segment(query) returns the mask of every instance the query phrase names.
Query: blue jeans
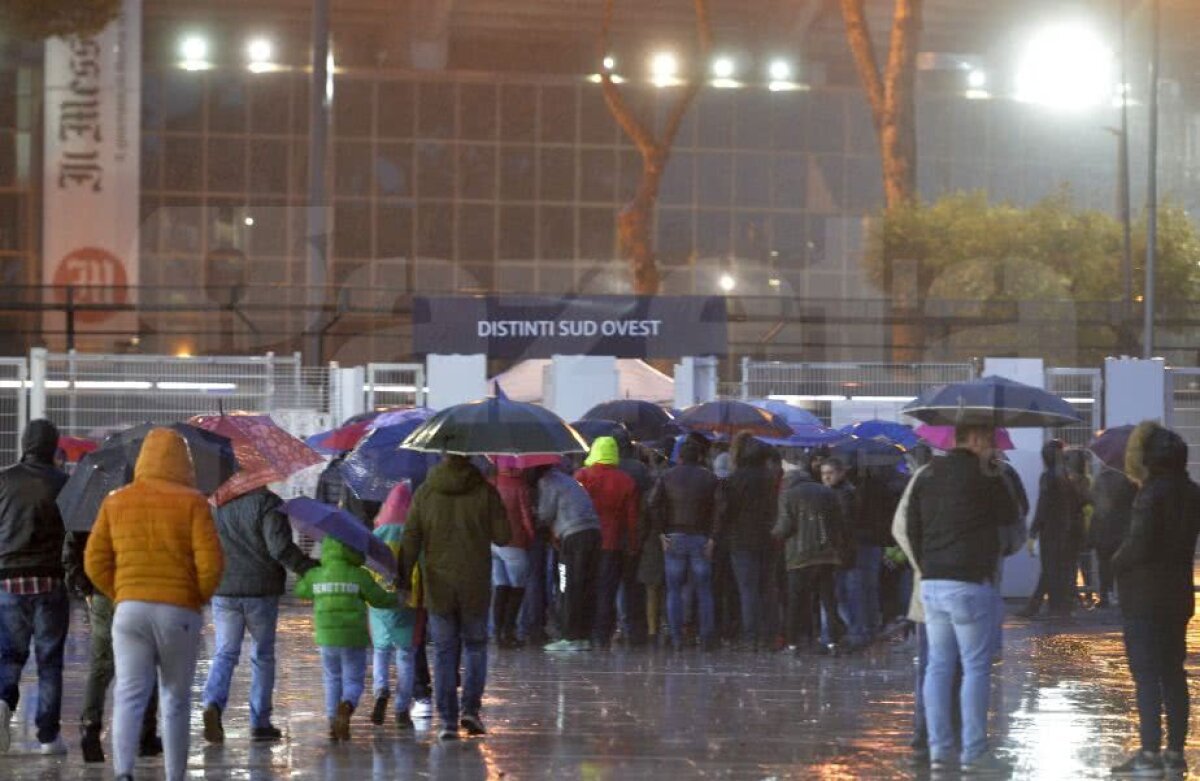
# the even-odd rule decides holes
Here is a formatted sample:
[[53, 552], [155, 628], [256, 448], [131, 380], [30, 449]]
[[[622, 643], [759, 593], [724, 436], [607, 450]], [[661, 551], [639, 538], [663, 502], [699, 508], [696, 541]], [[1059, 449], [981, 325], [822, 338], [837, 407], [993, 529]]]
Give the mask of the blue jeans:
[[214, 596], [210, 605], [215, 629], [215, 648], [211, 666], [203, 692], [203, 701], [206, 705], [216, 705], [223, 713], [226, 709], [232, 675], [239, 661], [244, 634], [248, 630], [252, 643], [251, 649], [250, 724], [252, 728], [269, 727], [272, 710], [272, 696], [275, 677], [275, 643], [279, 601], [278, 596], [244, 597], [230, 597]]
[[0, 590], [0, 697], [13, 711], [17, 708], [19, 697], [19, 681], [28, 656], [32, 640], [37, 665], [38, 687], [36, 716], [37, 738], [40, 743], [52, 743], [60, 733], [63, 662], [64, 650], [69, 623], [69, 600], [61, 583], [48, 593], [33, 595], [14, 595]]
[[678, 647], [682, 644], [685, 609], [683, 597], [685, 586], [690, 583], [697, 597], [701, 639], [706, 642], [714, 639], [715, 625], [715, 610], [712, 589], [712, 564], [703, 552], [708, 539], [705, 535], [683, 534], [670, 534], [668, 547], [665, 553], [665, 568], [667, 591], [667, 614], [674, 645]]
[[[924, 623], [916, 623], [916, 632], [918, 643], [917, 666], [915, 676], [914, 699], [913, 736], [911, 747], [916, 751], [929, 752], [929, 735], [926, 721], [923, 689], [928, 666], [929, 652], [928, 634]], [[956, 667], [953, 687], [952, 702], [959, 699], [962, 682], [962, 669], [960, 663]], [[951, 714], [956, 744], [961, 740], [961, 721], [959, 711], [952, 710]]]
[[762, 580], [766, 557], [766, 552], [757, 550], [730, 550], [731, 565], [738, 589], [741, 624], [741, 635], [744, 643], [753, 643], [759, 639], [760, 629], [760, 607], [763, 601]]
[[922, 600], [926, 611], [929, 657], [923, 691], [931, 759], [949, 760], [955, 745], [955, 738], [952, 713], [955, 707], [953, 689], [956, 667], [961, 659], [964, 677], [958, 704], [962, 719], [962, 747], [960, 759], [964, 763], [973, 761], [987, 750], [987, 727], [993, 642], [995, 637], [995, 588], [991, 584], [929, 579], [922, 585]]
[[434, 648], [434, 696], [439, 716], [446, 727], [457, 728], [460, 712], [460, 704], [456, 685], [460, 653], [464, 665], [461, 712], [467, 715], [478, 715], [481, 708], [487, 673], [488, 622], [486, 616], [468, 617], [457, 614], [438, 614], [430, 612], [428, 616], [430, 633]]
[[396, 714], [407, 713], [411, 706], [414, 687], [414, 661], [415, 653], [412, 647], [396, 647], [390, 648], [375, 648], [373, 660], [373, 694], [377, 697], [385, 693], [392, 693], [389, 686], [390, 668], [393, 658], [397, 669], [397, 679], [394, 694], [394, 705]]
[[360, 647], [346, 647], [320, 646], [326, 710], [327, 717], [331, 719], [336, 716], [338, 705], [342, 702], [348, 702], [356, 709], [364, 689], [366, 670], [367, 649]]
[[515, 547], [502, 547], [492, 546], [492, 585], [523, 589], [526, 587], [529, 569], [529, 552], [524, 549]]
[[523, 640], [538, 636], [544, 631], [546, 617], [547, 595], [553, 592], [548, 583], [548, 577], [547, 558], [548, 554], [545, 542], [541, 537], [536, 537], [527, 552], [527, 563], [526, 590], [518, 616], [518, 637]]
[[878, 546], [858, 545], [855, 567], [842, 573], [842, 593], [838, 594], [839, 605], [843, 606], [851, 643], [857, 645], [862, 645], [870, 642], [880, 621], [880, 606], [879, 587], [882, 562], [882, 548]]

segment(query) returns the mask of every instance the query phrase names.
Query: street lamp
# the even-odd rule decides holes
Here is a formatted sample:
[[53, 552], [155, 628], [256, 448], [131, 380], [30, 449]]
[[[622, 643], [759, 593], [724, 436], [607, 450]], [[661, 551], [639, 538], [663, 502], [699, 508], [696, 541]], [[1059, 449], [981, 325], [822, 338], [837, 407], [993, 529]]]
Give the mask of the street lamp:
[[728, 293], [732, 292], [736, 286], [736, 278], [731, 274], [727, 272], [721, 275], [718, 281], [719, 286], [723, 292]]
[[1113, 70], [1113, 52], [1092, 28], [1084, 24], [1066, 23], [1043, 28], [1030, 39], [1022, 55], [1016, 78], [1016, 100], [1068, 111], [1079, 111], [1111, 102], [1115, 85]]
[[679, 66], [678, 60], [674, 54], [667, 52], [660, 52], [653, 56], [650, 63], [652, 82], [659, 87], [670, 86], [677, 83], [676, 77]]
[[204, 37], [197, 35], [190, 35], [182, 39], [179, 49], [181, 58], [180, 66], [185, 70], [194, 71], [207, 70], [212, 67], [208, 60], [209, 50], [208, 42]]

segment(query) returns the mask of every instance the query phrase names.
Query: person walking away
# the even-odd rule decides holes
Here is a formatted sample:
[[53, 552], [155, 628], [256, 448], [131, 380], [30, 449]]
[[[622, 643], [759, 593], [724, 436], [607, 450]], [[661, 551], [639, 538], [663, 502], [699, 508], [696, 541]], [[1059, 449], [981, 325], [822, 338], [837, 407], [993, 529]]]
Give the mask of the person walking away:
[[550, 528], [551, 536], [559, 550], [561, 565], [565, 570], [565, 587], [562, 602], [561, 618], [562, 638], [543, 647], [545, 651], [562, 652], [590, 650], [595, 617], [598, 569], [602, 539], [600, 521], [591, 497], [581, 484], [572, 477], [553, 467], [539, 467], [537, 524]]
[[203, 621], [201, 610], [220, 584], [224, 566], [220, 540], [207, 500], [195, 487], [194, 470], [187, 442], [172, 429], [155, 428], [146, 437], [136, 463], [133, 482], [105, 497], [85, 550], [85, 571], [92, 584], [115, 603], [112, 631], [116, 676], [113, 713], [114, 774], [119, 781], [131, 781], [143, 716], [157, 675], [167, 781], [181, 781], [186, 771], [190, 729], [191, 690]]
[[822, 642], [828, 645], [833, 643], [834, 630], [833, 625], [841, 621], [849, 633], [849, 644], [854, 647], [865, 645], [870, 634], [866, 624], [865, 592], [860, 588], [862, 579], [857, 569], [859, 550], [858, 540], [866, 536], [862, 529], [862, 515], [856, 490], [849, 480], [847, 464], [839, 458], [830, 457], [823, 460], [818, 468], [819, 481], [835, 492], [841, 509], [844, 528], [846, 532], [845, 546], [834, 574], [836, 602], [840, 613], [831, 615], [822, 607]]
[[[1094, 549], [1091, 542], [1091, 520], [1094, 511], [1088, 453], [1084, 450], [1072, 447], [1064, 452], [1064, 465], [1068, 479], [1076, 491], [1081, 506], [1074, 544], [1078, 554], [1076, 566], [1072, 571], [1071, 580], [1073, 585], [1078, 576], [1083, 582], [1083, 592], [1076, 601], [1081, 601], [1087, 610], [1093, 609], [1096, 604], [1098, 584]], [[1073, 590], [1072, 597], [1076, 596]]]
[[706, 650], [714, 650], [716, 643], [712, 571], [713, 539], [718, 481], [711, 471], [702, 466], [704, 451], [690, 438], [681, 448], [679, 464], [663, 474], [653, 490], [649, 503], [649, 513], [653, 527], [663, 546], [667, 591], [667, 610], [673, 648], [677, 651], [683, 649], [684, 591], [689, 582], [695, 590], [698, 607], [701, 645]]
[[850, 597], [856, 609], [857, 627], [850, 627], [855, 645], [868, 645], [881, 627], [882, 618], [880, 590], [884, 548], [892, 544], [890, 527], [902, 488], [897, 487], [898, 473], [894, 466], [870, 463], [871, 456], [860, 456], [863, 461], [857, 468], [856, 484], [858, 517], [854, 535], [857, 546], [857, 554], [850, 581]]
[[493, 626], [498, 648], [514, 648], [520, 645], [517, 636], [517, 623], [529, 576], [529, 553], [534, 537], [534, 512], [532, 492], [522, 469], [499, 466], [492, 483], [503, 502], [510, 530], [510, 540], [507, 546], [492, 548]]
[[249, 632], [251, 640], [250, 728], [252, 740], [279, 740], [283, 734], [271, 722], [275, 668], [275, 645], [280, 596], [286, 591], [286, 577], [289, 570], [301, 577], [319, 564], [302, 552], [293, 540], [291, 526], [283, 511], [281, 498], [264, 487], [237, 497], [216, 509], [215, 518], [225, 562], [224, 573], [210, 605], [215, 632], [215, 650], [203, 693], [203, 734], [207, 743], [222, 744], [225, 735], [222, 717], [226, 710], [233, 673], [238, 664], [244, 635]]
[[[1178, 434], [1151, 422], [1140, 424], [1131, 437], [1126, 457], [1141, 485], [1133, 506], [1129, 531], [1113, 559], [1124, 629], [1125, 651], [1134, 681], [1140, 728], [1140, 750], [1112, 771], [1118, 777], [1158, 777], [1164, 772], [1181, 777], [1188, 772], [1183, 752], [1186, 745], [1190, 705], [1185, 664], [1187, 653], [1187, 626], [1194, 613], [1194, 552], [1200, 527], [1200, 488], [1188, 476], [1188, 446]], [[1165, 709], [1167, 732], [1166, 750], [1162, 752], [1162, 714]]]
[[753, 651], [765, 647], [769, 640], [763, 630], [764, 597], [763, 584], [767, 576], [768, 552], [771, 545], [771, 531], [775, 523], [778, 506], [779, 480], [767, 465], [773, 449], [749, 437], [737, 450], [738, 462], [733, 472], [719, 489], [715, 536], [727, 544], [738, 591], [741, 636], [739, 646], [740, 650]]
[[[441, 740], [458, 739], [460, 723], [470, 736], [486, 735], [481, 710], [487, 675], [488, 613], [491, 595], [491, 545], [503, 547], [510, 543], [511, 533], [504, 505], [498, 493], [465, 457], [449, 454], [430, 474], [414, 495], [404, 530], [402, 579], [406, 579], [420, 560], [424, 598], [434, 650], [434, 683], [436, 707], [442, 721]], [[464, 664], [461, 720], [456, 682], [460, 656]]]
[[1040, 479], [1038, 501], [1029, 535], [1030, 554], [1034, 553], [1034, 541], [1038, 543], [1041, 568], [1039, 583], [1023, 614], [1028, 617], [1036, 616], [1040, 610], [1043, 594], [1048, 596], [1050, 614], [1054, 617], [1065, 618], [1071, 614], [1075, 594], [1074, 575], [1077, 568], [1079, 544], [1082, 526], [1083, 501], [1066, 472], [1063, 460], [1063, 442], [1052, 439], [1042, 447], [1042, 456], [1045, 469]]
[[637, 448], [633, 443], [627, 430], [622, 427], [613, 434], [618, 446], [620, 457], [618, 468], [634, 481], [638, 508], [636, 548], [626, 554], [618, 597], [618, 610], [621, 627], [624, 632], [630, 647], [642, 647], [646, 645], [649, 632], [647, 618], [648, 608], [646, 590], [639, 577], [642, 553], [645, 549], [645, 503], [654, 482], [654, 478], [649, 467], [639, 458]]
[[[953, 770], [955, 741], [952, 710], [961, 708], [962, 736], [959, 758], [963, 774], [1005, 773], [1011, 769], [988, 750], [987, 725], [995, 625], [995, 575], [1000, 554], [1002, 528], [1018, 521], [1017, 505], [1003, 477], [991, 465], [995, 429], [989, 427], [959, 426], [955, 433], [956, 447], [934, 461], [913, 483], [905, 523], [915, 565], [922, 574], [922, 597], [929, 643], [929, 658], [923, 692], [932, 770]], [[953, 699], [954, 669], [961, 662], [964, 680], [958, 704]]]
[[[771, 535], [784, 542], [787, 573], [787, 643], [798, 656], [814, 644], [819, 633], [814, 633], [813, 621], [817, 613], [817, 600], [828, 616], [838, 615], [834, 586], [834, 572], [846, 550], [848, 533], [843, 520], [839, 499], [832, 489], [815, 481], [806, 469], [788, 471], [778, 502], [778, 517]], [[832, 644], [836, 645], [839, 639], [836, 622], [833, 629]]]
[[[414, 596], [408, 603], [386, 608], [369, 607], [370, 630], [374, 650], [372, 670], [374, 703], [371, 718], [373, 724], [382, 725], [386, 719], [388, 705], [393, 693], [390, 687], [390, 669], [393, 659], [398, 673], [394, 695], [394, 718], [397, 729], [407, 732], [415, 728], [410, 714], [415, 686], [415, 665], [414, 632], [418, 618], [416, 609], [420, 593], [419, 563], [405, 584]], [[375, 535], [385, 543], [399, 562], [402, 558], [403, 533], [413, 494], [407, 480], [392, 488], [376, 519]]]
[[592, 632], [593, 647], [605, 649], [609, 646], [616, 623], [616, 603], [619, 589], [624, 576], [627, 557], [631, 558], [636, 554], [638, 539], [638, 498], [636, 485], [631, 477], [619, 469], [619, 446], [613, 437], [596, 437], [583, 469], [575, 473], [575, 478], [587, 492], [591, 499], [600, 523], [601, 539], [596, 598], [596, 617]]
[[1112, 558], [1125, 538], [1131, 521], [1134, 500], [1137, 493], [1137, 487], [1123, 472], [1104, 466], [1095, 477], [1092, 490], [1093, 508], [1090, 532], [1091, 542], [1096, 554], [1099, 574], [1099, 608], [1109, 607], [1115, 584], [1112, 562]]
[[21, 437], [22, 455], [18, 463], [0, 471], [0, 753], [8, 751], [10, 743], [10, 722], [19, 700], [19, 682], [32, 645], [37, 666], [38, 686], [37, 709], [35, 718], [40, 754], [64, 754], [66, 747], [60, 736], [63, 658], [69, 623], [69, 601], [64, 583], [62, 559], [65, 529], [55, 500], [68, 477], [53, 464], [59, 435], [56, 426], [46, 419], [32, 420]]
[[[113, 603], [108, 597], [96, 590], [84, 570], [84, 558], [89, 532], [77, 531], [66, 533], [63, 552], [65, 581], [68, 592], [84, 600], [87, 607], [90, 636], [88, 673], [84, 685], [83, 705], [80, 718], [81, 732], [81, 751], [85, 763], [104, 763], [106, 759], [101, 740], [106, 693], [115, 676], [112, 639]], [[143, 716], [138, 751], [138, 757], [154, 757], [162, 754], [162, 742], [157, 731], [158, 696], [156, 688], [152, 687], [149, 700]]]

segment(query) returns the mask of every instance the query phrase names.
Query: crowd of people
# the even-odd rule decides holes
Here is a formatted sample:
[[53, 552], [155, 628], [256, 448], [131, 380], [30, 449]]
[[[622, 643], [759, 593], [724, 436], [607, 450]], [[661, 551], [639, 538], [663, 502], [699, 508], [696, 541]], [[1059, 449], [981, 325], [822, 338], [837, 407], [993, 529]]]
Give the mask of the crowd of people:
[[115, 677], [112, 735], [115, 777], [131, 780], [136, 758], [164, 753], [168, 779], [184, 777], [193, 681], [205, 604], [210, 606], [216, 649], [202, 694], [203, 738], [222, 744], [231, 681], [246, 634], [251, 638], [250, 737], [274, 741], [283, 735], [271, 722], [276, 622], [289, 571], [296, 575], [295, 596], [312, 602], [331, 741], [347, 741], [372, 666], [372, 722], [412, 731], [415, 708], [439, 719], [442, 741], [487, 734], [482, 714], [490, 640], [503, 652], [533, 644], [552, 654], [602, 651], [615, 644], [674, 653], [732, 651], [833, 655], [855, 652], [894, 632], [916, 631], [918, 651], [914, 707], [913, 761], [972, 774], [1004, 772], [1008, 767], [991, 751], [987, 731], [991, 670], [1002, 651], [1002, 562], [1035, 540], [1043, 572], [1027, 614], [1048, 598], [1052, 615], [1065, 616], [1079, 602], [1075, 586], [1083, 552], [1100, 564], [1093, 591], [1106, 606], [1116, 583], [1141, 722], [1141, 749], [1114, 773], [1143, 776], [1183, 767], [1188, 713], [1185, 628], [1193, 612], [1192, 556], [1200, 523], [1200, 489], [1187, 476], [1187, 447], [1176, 433], [1150, 423], [1138, 428], [1128, 448], [1129, 475], [1103, 468], [1093, 480], [1074, 452], [1050, 441], [1033, 515], [1020, 479], [995, 448], [990, 427], [959, 427], [954, 448], [941, 455], [918, 445], [905, 458], [844, 460], [825, 451], [780, 450], [743, 433], [726, 444], [691, 434], [671, 454], [638, 445], [621, 433], [596, 438], [582, 463], [569, 458], [445, 456], [418, 485], [401, 481], [381, 506], [358, 501], [326, 476], [318, 492], [358, 516], [395, 555], [399, 575], [388, 579], [366, 569], [363, 550], [326, 536], [316, 561], [298, 547], [278, 496], [259, 488], [214, 509], [197, 489], [186, 440], [167, 428], [148, 434], [130, 484], [106, 497], [91, 532], [66, 533], [54, 499], [66, 479], [53, 463], [57, 431], [49, 421], [33, 421], [24, 433], [22, 461], [0, 474], [0, 751], [7, 751], [21, 673], [32, 645], [38, 667], [37, 739], [43, 754], [66, 752], [60, 731], [63, 657], [71, 593], [87, 599], [92, 651], [81, 719], [83, 759], [104, 762], [101, 734], [106, 690]]

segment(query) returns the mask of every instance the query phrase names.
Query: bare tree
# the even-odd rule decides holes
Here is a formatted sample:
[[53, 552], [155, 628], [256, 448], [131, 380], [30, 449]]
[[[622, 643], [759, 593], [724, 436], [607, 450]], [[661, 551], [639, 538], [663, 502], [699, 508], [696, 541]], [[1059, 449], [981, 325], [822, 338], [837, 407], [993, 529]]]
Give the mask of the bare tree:
[[35, 40], [57, 36], [79, 35], [84, 36], [96, 34], [120, 14], [121, 0], [3, 0], [0, 4], [0, 34], [6, 30], [14, 39]]
[[[642, 159], [642, 173], [635, 196], [620, 210], [617, 220], [620, 249], [630, 263], [634, 292], [639, 295], [654, 295], [659, 292], [661, 279], [658, 268], [653, 233], [654, 215], [662, 177], [682, 121], [702, 86], [705, 64], [712, 47], [712, 35], [707, 0], [693, 0], [695, 10], [698, 51], [693, 66], [672, 106], [660, 137], [627, 103], [609, 68], [601, 68], [601, 82], [605, 103], [623, 131], [635, 145]], [[609, 55], [614, 0], [605, 0], [601, 42], [601, 58]]]
[[889, 210], [910, 201], [916, 192], [916, 126], [915, 93], [916, 63], [922, 26], [923, 0], [895, 0], [886, 70], [881, 72], [865, 10], [865, 0], [840, 0], [849, 45], [870, 106], [879, 141], [883, 173], [885, 204]]

